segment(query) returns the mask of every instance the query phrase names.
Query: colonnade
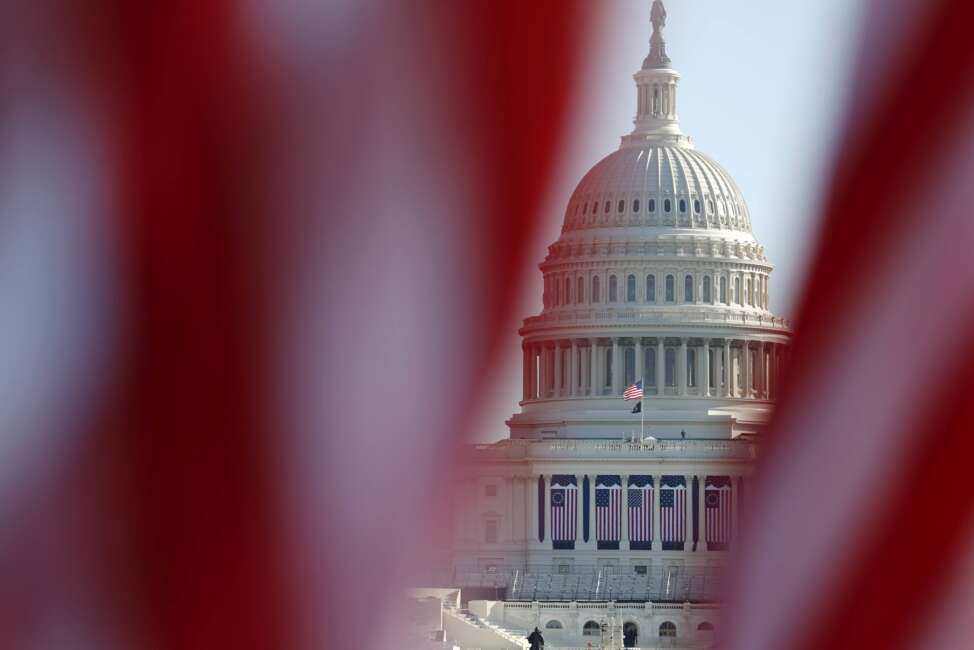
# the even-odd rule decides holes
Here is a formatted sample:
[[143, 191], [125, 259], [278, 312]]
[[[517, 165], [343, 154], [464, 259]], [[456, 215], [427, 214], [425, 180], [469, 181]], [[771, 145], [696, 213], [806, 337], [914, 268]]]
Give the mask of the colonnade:
[[[534, 547], [551, 548], [551, 475], [518, 476], [507, 477], [512, 518], [507, 529], [506, 541], [517, 543], [525, 542]], [[685, 479], [687, 493], [685, 514], [686, 518], [685, 535], [683, 552], [707, 551], [706, 538], [705, 475], [687, 474], [681, 476]], [[586, 474], [574, 474], [578, 490], [575, 550], [597, 550], [595, 497], [596, 475], [588, 474], [589, 484], [588, 515], [589, 527], [586, 541], [584, 525], [585, 500], [582, 496]], [[652, 551], [661, 550], [661, 517], [659, 491], [663, 474], [650, 474], [653, 479], [654, 493], [652, 507]], [[740, 476], [730, 476], [732, 521], [731, 540], [736, 537], [742, 503], [741, 495], [744, 479]], [[629, 539], [627, 494], [629, 474], [620, 474], [624, 496], [621, 500], [621, 531], [619, 551], [629, 551]], [[544, 504], [539, 503], [538, 480], [544, 480]], [[694, 524], [693, 499], [697, 500], [695, 528]], [[539, 528], [543, 516], [543, 533]], [[694, 494], [694, 478], [698, 483]]]
[[760, 399], [776, 399], [780, 374], [787, 357], [787, 346], [776, 342], [752, 339], [663, 336], [653, 338], [628, 336], [558, 339], [526, 341], [523, 346], [523, 400], [531, 400], [609, 395], [620, 397], [628, 384], [642, 378], [646, 396], [685, 396]]

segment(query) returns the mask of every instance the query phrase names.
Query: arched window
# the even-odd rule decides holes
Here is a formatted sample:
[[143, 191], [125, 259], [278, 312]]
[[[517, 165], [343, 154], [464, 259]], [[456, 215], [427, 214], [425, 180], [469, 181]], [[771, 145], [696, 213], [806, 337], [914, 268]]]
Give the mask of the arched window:
[[665, 199], [664, 202], [664, 211], [668, 213], [671, 212], [671, 200], [669, 199]]
[[638, 213], [640, 208], [640, 203], [639, 199], [634, 199], [633, 202], [632, 209], [633, 213]]
[[608, 200], [606, 200], [604, 206], [604, 213], [607, 214], [611, 211], [610, 210], [611, 202]]
[[592, 279], [592, 285], [591, 300], [594, 304], [600, 302], [600, 280], [599, 276], [594, 276]]
[[564, 302], [563, 304], [567, 305], [571, 305], [571, 282], [570, 278], [566, 278], [564, 286]]
[[631, 647], [636, 647], [638, 638], [638, 626], [633, 622], [626, 622], [623, 626], [623, 635], [624, 647], [630, 648]]
[[727, 277], [720, 277], [720, 290], [719, 288], [720, 295], [720, 302], [724, 304], [728, 304], [727, 295]]
[[713, 632], [714, 626], [710, 623], [705, 621], [701, 623], [697, 626], [697, 630], [702, 632], [704, 631]]
[[747, 278], [745, 284], [744, 303], [749, 305], [753, 305], [752, 282], [750, 278]]
[[612, 347], [606, 347], [605, 352], [605, 361], [604, 365], [605, 371], [605, 376], [603, 382], [603, 387], [611, 387], [613, 384], [613, 376], [614, 370], [613, 366], [614, 356]]
[[709, 304], [713, 301], [711, 300], [712, 296], [711, 281], [711, 276], [705, 276], [703, 280], [703, 294], [702, 298], [704, 303]]
[[635, 302], [636, 298], [636, 280], [635, 276], [630, 274], [627, 278], [626, 293], [626, 301], [631, 302]]
[[694, 285], [693, 276], [689, 275], [685, 275], [684, 300], [686, 302], [694, 302]]
[[694, 209], [695, 213], [699, 214], [701, 211], [701, 204], [699, 199], [695, 199], [694, 202]]
[[660, 109], [660, 93], [658, 85], [654, 85], [653, 90], [653, 116], [659, 115]]
[[649, 386], [656, 387], [656, 351], [655, 347], [644, 347], [644, 387]]
[[687, 210], [687, 203], [685, 199], [680, 199], [679, 202], [679, 211], [684, 214]]
[[736, 304], [742, 304], [741, 295], [741, 281], [740, 277], [736, 277], [734, 281], [734, 294], [733, 299]]
[[585, 215], [587, 214], [588, 208], [588, 203], [586, 202], [582, 204], [582, 214]]
[[668, 621], [663, 623], [659, 627], [659, 638], [676, 638], [676, 627], [674, 623]]
[[672, 387], [676, 387], [676, 350], [673, 348], [667, 348], [665, 351], [665, 376], [664, 380], [666, 386]]
[[600, 636], [601, 632], [599, 623], [593, 620], [590, 620], [585, 623], [583, 627], [583, 636]]
[[562, 624], [559, 620], [552, 619], [546, 623], [545, 628], [546, 629], [560, 630], [564, 628]]
[[584, 304], [584, 278], [578, 276], [576, 286], [576, 304]]
[[656, 203], [655, 199], [649, 199], [648, 204], [648, 212], [655, 212], [656, 210]]
[[635, 347], [626, 347], [624, 354], [624, 385], [629, 386], [636, 382], [635, 371]]
[[613, 303], [617, 302], [618, 298], [617, 291], [617, 279], [615, 275], [611, 275], [609, 278], [609, 294], [608, 301]]
[[687, 385], [690, 387], [697, 387], [697, 375], [696, 350], [693, 348], [688, 348], [687, 351], [686, 365], [687, 377]]
[[621, 199], [618, 202], [617, 210], [619, 214], [624, 212], [625, 204], [625, 200]]
[[670, 303], [675, 302], [675, 281], [673, 275], [667, 275], [665, 279], [665, 301]]
[[656, 290], [655, 275], [647, 275], [646, 280], [646, 293], [645, 300], [648, 302], [656, 302]]

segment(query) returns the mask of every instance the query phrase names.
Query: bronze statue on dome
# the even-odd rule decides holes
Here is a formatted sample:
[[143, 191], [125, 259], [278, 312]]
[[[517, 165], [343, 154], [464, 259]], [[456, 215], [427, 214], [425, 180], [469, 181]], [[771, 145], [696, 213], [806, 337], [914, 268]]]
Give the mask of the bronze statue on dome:
[[651, 13], [651, 21], [656, 32], [660, 31], [665, 26], [667, 14], [664, 6], [661, 0], [654, 0]]

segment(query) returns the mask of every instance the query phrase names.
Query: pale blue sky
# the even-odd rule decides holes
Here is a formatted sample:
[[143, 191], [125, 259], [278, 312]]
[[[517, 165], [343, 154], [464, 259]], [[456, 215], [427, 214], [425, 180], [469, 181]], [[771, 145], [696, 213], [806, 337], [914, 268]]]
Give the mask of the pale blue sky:
[[[771, 308], [777, 315], [792, 316], [794, 291], [799, 287], [809, 240], [849, 88], [848, 82], [862, 7], [861, 0], [667, 0], [668, 21], [664, 33], [673, 67], [681, 73], [678, 108], [683, 131], [692, 137], [697, 148], [720, 162], [737, 181], [749, 206], [755, 235], [776, 267], [771, 280]], [[543, 258], [547, 245], [557, 239], [565, 205], [577, 181], [596, 162], [619, 146], [619, 137], [631, 130], [636, 98], [632, 77], [648, 52], [650, 0], [602, 0], [599, 21], [592, 25], [593, 43], [565, 151], [545, 210], [543, 229], [533, 248], [531, 268], [526, 270], [524, 289], [498, 371], [481, 404], [482, 410], [471, 434], [480, 441], [506, 437], [505, 420], [516, 411], [521, 392], [520, 340], [515, 331], [521, 318], [541, 310], [541, 276], [536, 265]]]

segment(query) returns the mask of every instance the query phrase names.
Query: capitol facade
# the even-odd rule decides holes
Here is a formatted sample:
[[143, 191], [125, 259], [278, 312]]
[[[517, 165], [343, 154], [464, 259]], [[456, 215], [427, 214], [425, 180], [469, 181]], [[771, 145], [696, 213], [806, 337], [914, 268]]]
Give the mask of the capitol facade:
[[[567, 204], [561, 233], [540, 265], [544, 278], [543, 311], [523, 322], [523, 400], [509, 422], [510, 438], [477, 447], [458, 493], [451, 581], [467, 605], [447, 613], [446, 637], [469, 647], [518, 647], [531, 628], [540, 627], [548, 647], [707, 647], [719, 632], [720, 584], [742, 510], [747, 508], [750, 476], [764, 425], [770, 416], [791, 335], [788, 323], [768, 311], [771, 265], [752, 233], [748, 206], [731, 176], [683, 133], [678, 120], [679, 74], [671, 64], [663, 37], [666, 15], [661, 1], [655, 0], [650, 53], [634, 76], [637, 102], [634, 129], [582, 178]], [[635, 384], [644, 393], [641, 401], [623, 399], [624, 390]]]

